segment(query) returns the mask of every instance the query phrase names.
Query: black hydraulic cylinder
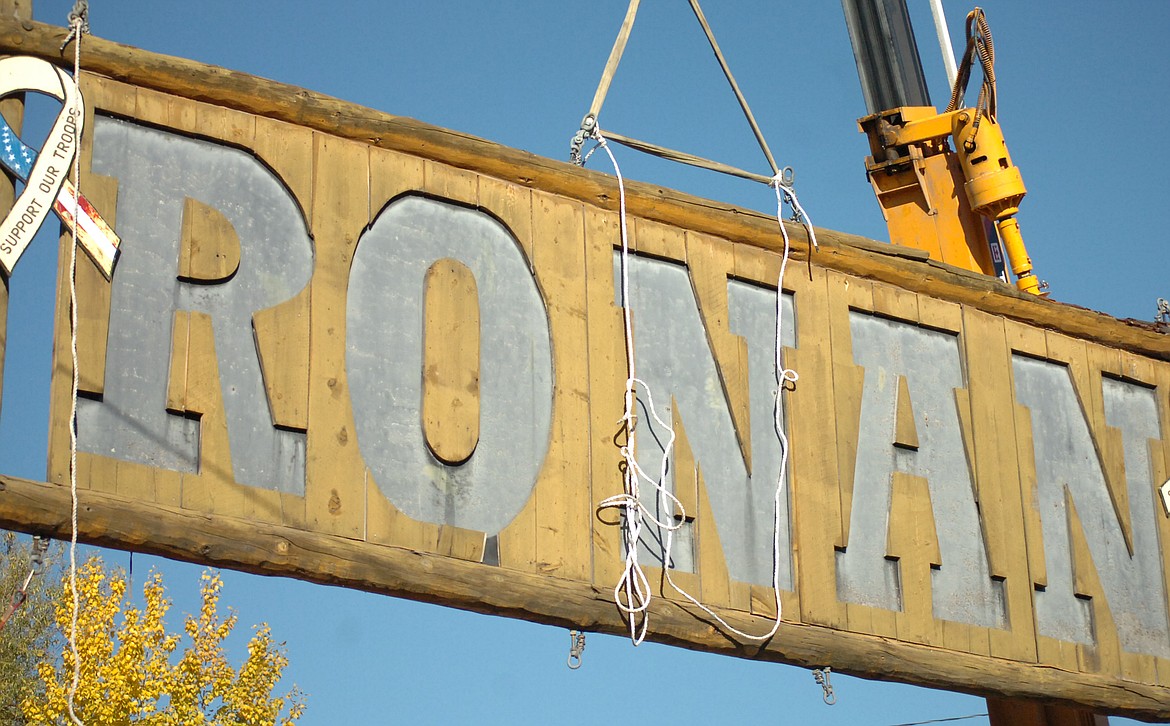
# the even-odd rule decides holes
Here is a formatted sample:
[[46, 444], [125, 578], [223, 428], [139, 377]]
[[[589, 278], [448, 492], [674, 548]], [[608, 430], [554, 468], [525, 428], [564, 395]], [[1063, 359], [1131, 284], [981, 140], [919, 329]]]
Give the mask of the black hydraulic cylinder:
[[873, 114], [904, 106], [931, 106], [913, 29], [905, 0], [842, 0], [844, 12], [868, 114]]

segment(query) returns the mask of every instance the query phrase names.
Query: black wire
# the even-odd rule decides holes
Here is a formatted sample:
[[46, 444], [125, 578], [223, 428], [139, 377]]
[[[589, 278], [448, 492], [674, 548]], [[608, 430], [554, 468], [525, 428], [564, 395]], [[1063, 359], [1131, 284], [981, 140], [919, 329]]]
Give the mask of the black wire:
[[912, 721], [907, 724], [890, 724], [890, 726], [921, 726], [924, 724], [941, 724], [945, 721], [964, 721], [967, 719], [976, 719], [983, 716], [987, 713], [973, 713], [970, 715], [953, 715], [948, 719], [932, 719], [928, 721]]

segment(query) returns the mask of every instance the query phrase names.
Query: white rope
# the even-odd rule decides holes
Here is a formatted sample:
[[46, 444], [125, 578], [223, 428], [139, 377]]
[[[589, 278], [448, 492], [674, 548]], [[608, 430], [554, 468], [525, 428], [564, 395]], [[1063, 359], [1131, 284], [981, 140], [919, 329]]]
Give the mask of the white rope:
[[[620, 260], [620, 277], [628, 375], [625, 393], [625, 410], [621, 420], [627, 432], [627, 440], [621, 451], [625, 464], [623, 493], [600, 501], [598, 509], [619, 508], [623, 514], [624, 571], [614, 590], [615, 605], [629, 618], [631, 640], [635, 646], [644, 641], [648, 628], [648, 611], [652, 596], [649, 582], [639, 561], [638, 547], [643, 523], [647, 520], [664, 531], [663, 570], [665, 579], [674, 591], [714, 619], [728, 631], [746, 640], [767, 642], [778, 630], [783, 615], [779, 580], [781, 551], [781, 505], [784, 494], [789, 456], [789, 442], [783, 428], [782, 392], [786, 384], [795, 382], [800, 378], [794, 370], [784, 367], [782, 357], [783, 328], [783, 281], [790, 253], [790, 241], [783, 219], [783, 204], [787, 201], [804, 225], [812, 247], [818, 247], [813, 227], [790, 186], [783, 184], [781, 171], [772, 179], [777, 199], [777, 219], [784, 242], [784, 250], [777, 282], [775, 351], [774, 362], [777, 385], [773, 425], [781, 447], [781, 461], [774, 496], [772, 585], [775, 598], [776, 615], [770, 629], [765, 634], [752, 634], [737, 629], [675, 582], [671, 573], [673, 534], [682, 527], [686, 517], [683, 505], [664, 485], [675, 438], [674, 428], [658, 417], [649, 386], [636, 376], [632, 319], [629, 289], [629, 252], [624, 180], [620, 168], [599, 127], [595, 126], [592, 136], [598, 143], [584, 161], [599, 147], [610, 157], [618, 183], [621, 245]], [[670, 430], [670, 436], [664, 449], [658, 479], [650, 478], [639, 465], [636, 458], [637, 390], [639, 384], [646, 390], [648, 410], [661, 428]], [[640, 485], [643, 480], [655, 489], [654, 505], [661, 510], [665, 502], [670, 504], [668, 523], [660, 522], [641, 500]]]
[[[69, 575], [71, 598], [71, 627], [69, 635], [69, 643], [73, 660], [73, 671], [70, 686], [67, 692], [67, 710], [71, 721], [77, 726], [85, 726], [74, 710], [74, 699], [80, 683], [81, 666], [77, 641], [77, 634], [80, 604], [78, 591], [76, 553], [78, 541], [77, 432], [77, 405], [79, 385], [77, 333], [78, 324], [76, 274], [76, 268], [79, 224], [74, 223], [69, 260], [70, 312], [70, 336], [72, 367], [70, 423], [70, 480], [71, 502], [71, 531], [69, 557], [70, 564]], [[75, 45], [73, 82], [78, 85], [80, 95], [80, 60], [81, 40], [86, 24], [84, 14], [76, 11], [69, 16]], [[81, 196], [80, 186], [80, 146], [74, 155], [73, 180], [75, 192], [73, 196], [73, 219], [78, 220], [79, 200]]]
[[[629, 252], [624, 180], [617, 162], [599, 128], [595, 127], [592, 136], [606, 153], [613, 165], [619, 186], [620, 254], [621, 295], [627, 358], [627, 378], [624, 399], [624, 412], [620, 421], [626, 430], [626, 444], [620, 448], [625, 464], [622, 494], [607, 498], [599, 503], [598, 509], [616, 508], [621, 511], [625, 551], [623, 573], [614, 589], [614, 602], [628, 619], [631, 640], [635, 646], [644, 641], [648, 626], [647, 612], [652, 598], [651, 587], [639, 560], [639, 543], [644, 520], [649, 519], [653, 524], [670, 533], [682, 526], [685, 516], [682, 503], [663, 486], [675, 438], [673, 428], [658, 416], [650, 389], [645, 382], [637, 378], [629, 287]], [[637, 385], [645, 388], [648, 410], [660, 427], [670, 430], [669, 442], [664, 446], [658, 478], [649, 477], [637, 461]], [[642, 503], [639, 483], [644, 481], [655, 489], [655, 504], [662, 505], [664, 496], [682, 515], [677, 522], [662, 523]], [[669, 549], [665, 564], [669, 563]]]

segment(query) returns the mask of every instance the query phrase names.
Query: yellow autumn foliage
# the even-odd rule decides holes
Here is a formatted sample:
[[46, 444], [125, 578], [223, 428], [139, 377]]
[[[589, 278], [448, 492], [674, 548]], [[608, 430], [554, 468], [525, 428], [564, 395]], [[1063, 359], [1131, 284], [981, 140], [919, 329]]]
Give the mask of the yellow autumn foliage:
[[[304, 710], [303, 696], [296, 687], [282, 697], [271, 695], [288, 661], [266, 624], [258, 625], [248, 645], [248, 656], [238, 670], [229, 665], [223, 643], [238, 622], [234, 612], [222, 617], [217, 609], [223, 583], [217, 572], [205, 571], [201, 581], [202, 603], [198, 616], [187, 615], [183, 629], [187, 637], [166, 631], [164, 619], [172, 603], [166, 597], [161, 574], [152, 571], [143, 586], [143, 608], [135, 607], [126, 601], [127, 580], [120, 570], [107, 570], [100, 557], [93, 557], [77, 569], [79, 604], [76, 642], [81, 666], [79, 683], [74, 698], [74, 712], [86, 726], [127, 726], [134, 723], [155, 726], [287, 726], [296, 722]], [[57, 624], [66, 637], [61, 658], [55, 662], [42, 662], [37, 670], [45, 691], [44, 699], [26, 699], [21, 707], [28, 724], [68, 724], [67, 694], [73, 678], [74, 660], [68, 641], [72, 617], [72, 599], [67, 578], [54, 610]]]

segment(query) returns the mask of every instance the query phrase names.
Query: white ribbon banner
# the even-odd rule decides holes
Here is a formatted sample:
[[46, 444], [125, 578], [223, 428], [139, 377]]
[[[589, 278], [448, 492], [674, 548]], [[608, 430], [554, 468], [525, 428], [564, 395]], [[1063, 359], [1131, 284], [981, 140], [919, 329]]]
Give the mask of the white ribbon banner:
[[0, 98], [21, 91], [41, 92], [62, 101], [63, 106], [30, 173], [24, 190], [0, 226], [0, 265], [6, 275], [11, 275], [14, 266], [53, 207], [59, 193], [68, 176], [74, 157], [78, 151], [84, 116], [83, 100], [73, 79], [63, 71], [45, 60], [22, 56], [0, 59]]

